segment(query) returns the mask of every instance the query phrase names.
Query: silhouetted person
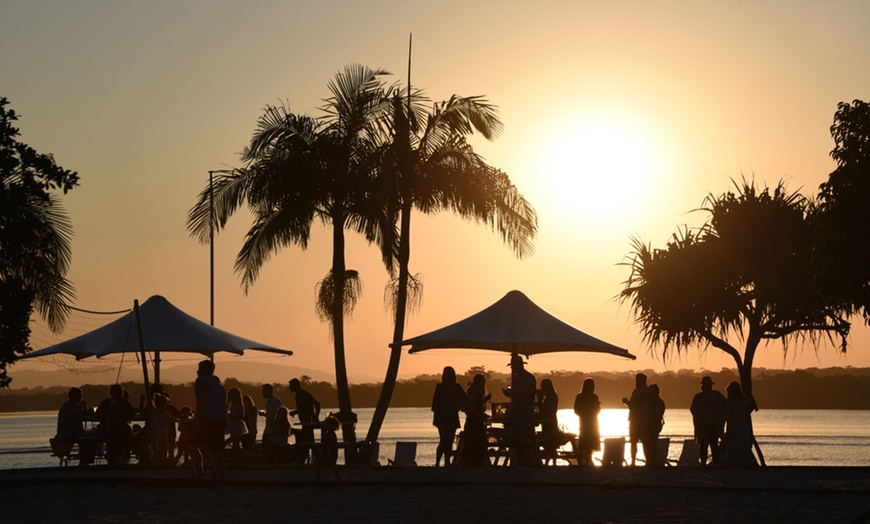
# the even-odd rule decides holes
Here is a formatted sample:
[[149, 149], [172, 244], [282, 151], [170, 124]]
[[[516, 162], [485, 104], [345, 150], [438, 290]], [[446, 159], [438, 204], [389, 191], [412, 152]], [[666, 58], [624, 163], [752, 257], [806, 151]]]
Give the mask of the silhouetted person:
[[578, 462], [580, 465], [593, 466], [592, 453], [600, 449], [600, 434], [598, 417], [601, 409], [599, 397], [595, 393], [595, 384], [593, 379], [588, 378], [583, 381], [581, 392], [575, 397], [574, 412], [579, 418], [580, 425]]
[[241, 391], [236, 387], [231, 387], [227, 394], [227, 398], [228, 420], [226, 430], [228, 432], [233, 451], [233, 458], [238, 466], [241, 460], [241, 446], [242, 440], [248, 432], [247, 425], [245, 421], [245, 410], [242, 401]]
[[295, 378], [289, 381], [289, 388], [295, 395], [295, 399], [296, 409], [289, 412], [290, 416], [297, 416], [299, 420], [302, 424], [299, 441], [308, 444], [314, 443], [314, 428], [310, 425], [319, 421], [319, 416], [321, 408], [320, 402], [309, 392], [302, 388], [301, 382]]
[[511, 400], [508, 418], [511, 427], [512, 445], [512, 466], [536, 466], [540, 464], [537, 440], [535, 432], [535, 424], [534, 414], [536, 391], [536, 378], [524, 368], [524, 362], [521, 356], [515, 353], [511, 356], [511, 389], [503, 391]]
[[726, 400], [722, 393], [713, 389], [714, 381], [708, 376], [704, 376], [701, 381], [701, 391], [694, 396], [690, 409], [693, 419], [695, 439], [699, 447], [700, 463], [703, 467], [707, 464], [708, 448], [712, 457], [712, 464], [720, 464], [719, 441], [722, 435], [725, 423], [726, 405]]
[[658, 439], [664, 424], [665, 403], [660, 396], [660, 390], [657, 384], [651, 384], [647, 390], [647, 398], [648, 414], [646, 427], [641, 437], [644, 453], [646, 460], [646, 466], [650, 467], [659, 465], [660, 459], [665, 460], [667, 457], [658, 457]]
[[126, 465], [129, 459], [132, 440], [132, 430], [129, 425], [134, 415], [134, 409], [129, 401], [129, 396], [119, 384], [115, 384], [109, 387], [110, 397], [101, 402], [96, 413], [97, 418], [100, 422], [99, 429], [106, 441], [106, 461], [111, 466]]
[[450, 465], [453, 445], [456, 431], [460, 426], [458, 411], [465, 409], [466, 395], [461, 385], [457, 384], [455, 369], [447, 365], [443, 370], [441, 381], [436, 385], [432, 400], [433, 424], [439, 431], [439, 443], [436, 449], [436, 468], [444, 456], [444, 466]]
[[739, 383], [735, 381], [730, 383], [726, 389], [727, 394], [726, 405], [726, 430], [724, 439], [726, 459], [726, 465], [734, 467], [758, 466], [752, 451], [752, 437], [751, 412], [758, 409], [752, 395], [745, 396]]
[[196, 395], [196, 406], [194, 414], [194, 423], [193, 446], [190, 451], [194, 474], [194, 478], [202, 478], [204, 471], [203, 467], [205, 454], [210, 456], [215, 468], [215, 476], [219, 479], [224, 479], [224, 462], [222, 454], [225, 440], [224, 436], [228, 418], [226, 400], [227, 394], [219, 379], [214, 374], [215, 364], [209, 360], [204, 360], [199, 363], [194, 388]]
[[642, 440], [643, 434], [647, 426], [648, 414], [648, 407], [647, 376], [641, 372], [636, 375], [636, 384], [630, 398], [623, 398], [622, 401], [628, 408], [631, 465], [636, 466], [637, 443]]
[[466, 418], [463, 433], [463, 466], [480, 467], [489, 465], [487, 452], [486, 417], [486, 404], [491, 398], [486, 389], [486, 380], [483, 374], [478, 374], [473, 377], [472, 382], [467, 392], [467, 399]]
[[262, 387], [262, 396], [266, 401], [266, 405], [264, 410], [260, 412], [260, 416], [264, 416], [265, 420], [264, 428], [262, 436], [262, 443], [264, 447], [269, 440], [269, 436], [273, 433], [273, 424], [278, 410], [283, 404], [280, 398], [274, 396], [272, 384], [264, 384]]
[[258, 432], [258, 418], [259, 416], [258, 409], [252, 397], [246, 394], [242, 397], [244, 412], [244, 420], [247, 428], [247, 432], [242, 439], [242, 443], [245, 450], [252, 450], [254, 449]]
[[557, 414], [558, 412], [559, 398], [551, 379], [543, 379], [538, 394], [539, 413], [541, 418], [542, 434], [544, 445], [543, 462], [546, 466], [551, 459], [554, 466], [556, 465], [556, 460], [557, 450], [561, 443], [561, 434], [559, 427]]
[[337, 467], [338, 451], [338, 440], [336, 432], [340, 425], [338, 419], [330, 415], [324, 421], [324, 426], [321, 433], [321, 449], [315, 458], [316, 474], [316, 480], [321, 480], [321, 468], [326, 467], [330, 469], [334, 474], [337, 480], [341, 480], [340, 472]]
[[73, 386], [68, 392], [68, 399], [59, 410], [57, 420], [57, 433], [54, 439], [72, 443], [79, 443], [79, 465], [85, 466], [93, 462], [95, 451], [95, 442], [80, 439], [88, 433], [84, 430], [82, 418], [87, 414], [87, 407], [85, 402], [82, 398], [82, 389]]

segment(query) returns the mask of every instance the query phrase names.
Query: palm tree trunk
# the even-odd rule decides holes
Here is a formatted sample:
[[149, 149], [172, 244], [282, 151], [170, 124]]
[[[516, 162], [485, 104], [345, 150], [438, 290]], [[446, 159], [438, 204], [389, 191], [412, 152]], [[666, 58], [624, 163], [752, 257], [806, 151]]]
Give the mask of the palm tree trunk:
[[399, 265], [398, 283], [393, 340], [389, 362], [384, 382], [376, 409], [366, 437], [366, 441], [369, 445], [376, 442], [391, 400], [397, 378], [402, 348], [399, 344], [403, 341], [407, 306], [408, 292], [410, 246], [410, 227], [411, 207], [410, 203], [404, 203], [402, 209], [400, 231], [400, 240], [397, 257]]
[[[332, 275], [334, 287], [332, 310], [336, 386], [339, 404], [339, 417], [342, 424], [343, 439], [345, 443], [356, 444], [355, 430], [356, 416], [352, 411], [346, 364], [344, 332], [344, 299], [346, 280], [344, 221], [339, 219], [334, 221], [333, 228], [333, 258]], [[346, 447], [346, 456], [353, 453], [355, 446]]]

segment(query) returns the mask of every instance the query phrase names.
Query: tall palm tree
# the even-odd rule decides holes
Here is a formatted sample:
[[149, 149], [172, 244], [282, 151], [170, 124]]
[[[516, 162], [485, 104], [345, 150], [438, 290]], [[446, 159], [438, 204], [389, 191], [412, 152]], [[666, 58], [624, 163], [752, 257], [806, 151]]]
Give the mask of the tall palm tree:
[[495, 107], [481, 97], [463, 97], [454, 95], [447, 101], [434, 104], [427, 113], [419, 103], [425, 98], [406, 89], [404, 98], [398, 93], [393, 95], [392, 120], [393, 139], [390, 148], [393, 169], [386, 169], [380, 174], [391, 181], [381, 186], [387, 190], [382, 196], [386, 215], [399, 223], [399, 235], [384, 234], [383, 241], [393, 243], [384, 246], [391, 259], [387, 265], [395, 277], [391, 284], [395, 320], [390, 359], [382, 391], [366, 439], [369, 444], [376, 441], [388, 408], [398, 373], [405, 322], [409, 303], [418, 303], [419, 281], [410, 275], [410, 226], [413, 208], [426, 214], [449, 209], [466, 219], [486, 224], [499, 233], [518, 257], [531, 255], [537, 228], [536, 212], [519, 192], [505, 173], [487, 165], [465, 139], [476, 130], [487, 139], [495, 139], [502, 127]]
[[332, 94], [322, 109], [326, 115], [319, 119], [293, 113], [285, 106], [269, 106], [261, 117], [250, 144], [243, 152], [245, 167], [217, 176], [211, 197], [210, 187], [203, 190], [188, 217], [188, 227], [192, 235], [207, 243], [212, 225], [211, 202], [214, 198], [214, 226], [220, 229], [237, 209], [246, 203], [255, 218], [235, 262], [235, 271], [241, 274], [245, 293], [256, 279], [263, 264], [280, 248], [291, 245], [306, 249], [313, 220], [332, 226], [333, 256], [331, 269], [318, 287], [317, 311], [322, 320], [331, 322], [335, 359], [336, 383], [345, 441], [355, 442], [353, 426], [355, 416], [352, 411], [347, 376], [344, 337], [344, 318], [352, 309], [360, 290], [357, 272], [347, 269], [345, 261], [345, 229], [361, 233], [370, 241], [379, 241], [380, 221], [369, 215], [371, 207], [366, 198], [371, 177], [371, 155], [377, 148], [376, 138], [382, 136], [380, 115], [386, 110], [382, 77], [386, 72], [351, 64], [328, 84]]

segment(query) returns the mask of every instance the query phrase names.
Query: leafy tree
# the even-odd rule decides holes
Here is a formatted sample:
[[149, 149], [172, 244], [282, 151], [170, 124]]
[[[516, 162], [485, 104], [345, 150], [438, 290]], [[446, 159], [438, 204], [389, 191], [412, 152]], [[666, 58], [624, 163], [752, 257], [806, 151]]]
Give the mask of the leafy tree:
[[[844, 349], [850, 325], [826, 301], [818, 289], [813, 262], [813, 230], [807, 216], [808, 201], [797, 193], [789, 193], [781, 182], [773, 190], [756, 188], [754, 183], [745, 182], [735, 190], [717, 197], [707, 196], [703, 210], [710, 215], [707, 223], [697, 231], [684, 230], [674, 236], [664, 249], [654, 249], [636, 240], [626, 263], [632, 271], [619, 297], [624, 302], [628, 302], [645, 339], [653, 347], [661, 347], [664, 357], [671, 351], [681, 352], [696, 346], [704, 350], [712, 346], [730, 355], [735, 360], [744, 392], [752, 393], [752, 366], [759, 344], [773, 340], [781, 340], [787, 350], [789, 341], [809, 341], [816, 347], [820, 338], [839, 336]], [[734, 344], [735, 340], [743, 342], [742, 351]]]
[[422, 96], [418, 92], [415, 97], [406, 89], [406, 105], [400, 92], [392, 97], [391, 129], [393, 134], [380, 175], [384, 181], [377, 187], [385, 190], [378, 199], [384, 203], [384, 212], [393, 224], [398, 222], [398, 235], [385, 235], [385, 260], [394, 277], [388, 290], [395, 317], [391, 355], [381, 395], [365, 441], [375, 442], [389, 406], [398, 373], [406, 315], [410, 304], [419, 303], [420, 280], [409, 273], [412, 209], [428, 214], [450, 209], [464, 218], [489, 225], [501, 235], [517, 256], [522, 257], [531, 254], [537, 226], [536, 214], [506, 174], [486, 164], [465, 139], [476, 130], [487, 139], [495, 138], [502, 126], [494, 107], [481, 97], [462, 97], [454, 95], [447, 101], [434, 104], [427, 113], [421, 106]]
[[867, 204], [870, 199], [870, 104], [856, 99], [851, 104], [843, 102], [838, 105], [831, 131], [835, 146], [831, 153], [837, 167], [820, 187], [818, 205], [813, 214], [813, 219], [817, 227], [818, 239], [817, 265], [820, 269], [821, 287], [827, 291], [832, 302], [839, 305], [846, 314], [863, 312], [865, 322], [870, 322], [870, 208]]
[[[382, 77], [386, 72], [351, 64], [328, 85], [331, 95], [323, 108], [324, 116], [318, 119], [292, 113], [286, 106], [268, 106], [242, 158], [246, 165], [218, 177], [213, 188], [215, 227], [222, 229], [230, 215], [246, 203], [255, 218], [236, 260], [235, 268], [241, 275], [245, 291], [254, 283], [262, 266], [274, 252], [290, 244], [307, 248], [312, 223], [317, 220], [332, 227], [333, 249], [332, 268], [318, 286], [317, 311], [322, 320], [330, 322], [334, 348], [336, 381], [341, 419], [344, 424], [344, 440], [355, 442], [353, 426], [356, 419], [351, 407], [345, 357], [344, 317], [351, 312], [360, 292], [359, 277], [355, 271], [347, 269], [345, 261], [345, 230], [357, 231], [373, 242], [379, 238], [381, 223], [373, 213], [369, 197], [373, 155], [378, 144], [380, 117], [386, 108]], [[207, 186], [200, 194], [188, 217], [188, 229], [203, 242], [208, 241], [211, 224], [211, 191]]]
[[14, 111], [6, 108], [9, 102], [5, 97], [0, 97], [0, 387], [7, 387], [11, 381], [6, 368], [29, 350], [29, 321], [34, 308], [55, 331], [62, 327], [68, 312], [67, 305], [74, 296], [73, 287], [66, 277], [71, 260], [72, 225], [56, 193], [60, 189], [64, 194], [78, 184], [78, 173], [60, 168], [51, 155], [39, 153], [27, 145], [18, 141], [19, 131], [13, 124], [18, 118]]

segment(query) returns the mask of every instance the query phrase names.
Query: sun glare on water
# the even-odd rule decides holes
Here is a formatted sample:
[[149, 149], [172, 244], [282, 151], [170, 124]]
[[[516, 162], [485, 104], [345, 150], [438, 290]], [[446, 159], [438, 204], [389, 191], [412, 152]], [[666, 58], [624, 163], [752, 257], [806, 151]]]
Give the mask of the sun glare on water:
[[536, 179], [540, 181], [539, 190], [544, 191], [549, 212], [560, 222], [559, 226], [566, 229], [591, 227], [615, 232], [636, 226], [657, 198], [662, 198], [658, 188], [662, 177], [663, 152], [658, 137], [640, 121], [628, 115], [587, 112], [569, 116], [551, 124], [535, 151]]

